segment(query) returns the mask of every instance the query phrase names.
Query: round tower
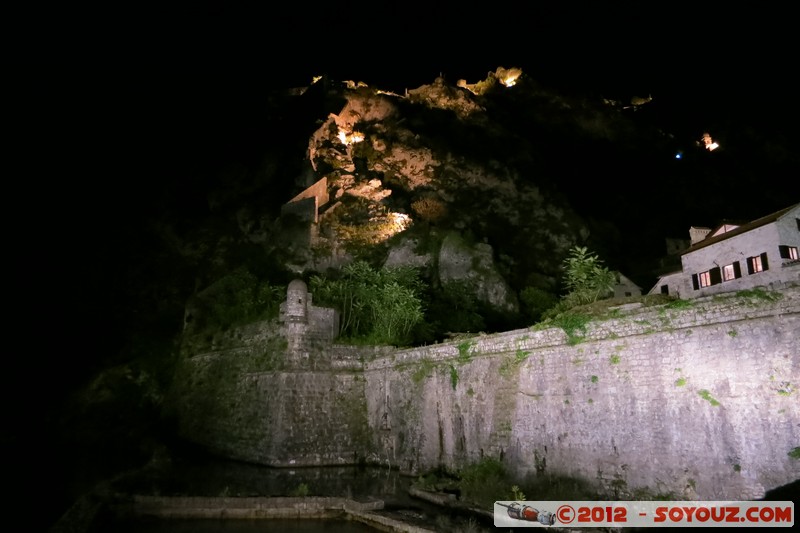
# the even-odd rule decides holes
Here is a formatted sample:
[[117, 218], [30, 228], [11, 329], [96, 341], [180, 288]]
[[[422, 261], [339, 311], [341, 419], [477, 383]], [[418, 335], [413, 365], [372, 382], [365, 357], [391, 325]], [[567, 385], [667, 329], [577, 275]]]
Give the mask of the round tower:
[[306, 283], [299, 279], [295, 279], [288, 284], [287, 289], [287, 296], [285, 312], [285, 318], [287, 322], [297, 322], [308, 323], [308, 311], [307, 306], [308, 292]]

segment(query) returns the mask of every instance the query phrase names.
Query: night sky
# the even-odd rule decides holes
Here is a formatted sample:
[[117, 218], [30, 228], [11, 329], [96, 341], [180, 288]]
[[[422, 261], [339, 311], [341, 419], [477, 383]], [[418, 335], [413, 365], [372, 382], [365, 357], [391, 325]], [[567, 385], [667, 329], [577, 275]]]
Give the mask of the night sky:
[[[74, 166], [82, 166], [82, 185], [92, 191], [101, 180], [110, 207], [138, 193], [148, 197], [167, 180], [185, 182], [200, 172], [212, 172], [217, 164], [272, 134], [259, 116], [269, 89], [307, 85], [314, 75], [326, 74], [336, 80], [353, 80], [396, 91], [431, 83], [440, 74], [453, 83], [462, 78], [475, 83], [500, 66], [522, 68], [526, 75], [554, 89], [625, 102], [634, 96], [653, 96], [646, 111], [662, 129], [690, 148], [706, 131], [719, 140], [732, 167], [760, 168], [769, 158], [782, 160], [767, 181], [800, 197], [800, 187], [789, 182], [799, 165], [796, 153], [799, 84], [793, 71], [797, 48], [788, 13], [775, 9], [762, 13], [750, 8], [686, 3], [572, 2], [566, 7], [536, 1], [517, 8], [434, 3], [385, 5], [330, 2], [320, 7], [282, 6], [281, 14], [243, 2], [202, 2], [188, 6], [108, 11], [102, 22], [76, 24], [68, 32], [73, 38], [52, 48], [44, 63], [53, 65], [51, 80], [37, 88], [60, 105], [58, 129], [81, 147], [70, 154]], [[749, 218], [784, 206], [786, 194], [754, 194], [732, 181], [725, 189], [704, 192], [731, 200], [731, 217]], [[645, 180], [627, 187], [635, 200], [664, 186]], [[680, 217], [681, 197], [697, 191], [673, 191], [667, 199], [673, 213]], [[716, 223], [712, 216], [707, 220], [680, 220], [682, 226]]]

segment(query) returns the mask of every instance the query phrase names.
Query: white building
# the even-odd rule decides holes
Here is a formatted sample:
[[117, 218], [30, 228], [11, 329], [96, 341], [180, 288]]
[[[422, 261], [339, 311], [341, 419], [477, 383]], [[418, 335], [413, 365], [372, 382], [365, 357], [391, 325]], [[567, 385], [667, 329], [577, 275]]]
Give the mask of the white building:
[[616, 272], [616, 283], [613, 289], [613, 298], [621, 298], [633, 296], [640, 296], [642, 293], [642, 289], [631, 280], [620, 272]]
[[681, 253], [681, 270], [661, 276], [649, 294], [671, 294], [684, 299], [757, 287], [773, 288], [800, 282], [800, 260], [797, 255], [800, 244], [800, 203], [744, 224], [724, 223], [700, 237], [700, 228], [690, 228], [691, 245]]

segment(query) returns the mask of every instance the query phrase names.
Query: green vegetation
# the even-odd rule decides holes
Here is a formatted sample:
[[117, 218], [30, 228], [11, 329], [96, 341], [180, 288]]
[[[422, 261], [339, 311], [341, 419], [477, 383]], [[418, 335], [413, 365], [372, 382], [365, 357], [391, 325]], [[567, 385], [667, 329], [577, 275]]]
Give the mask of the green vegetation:
[[675, 299], [666, 304], [666, 308], [673, 309], [684, 309], [689, 308], [693, 306], [693, 302], [690, 300], [679, 299]]
[[470, 350], [474, 346], [474, 342], [467, 340], [458, 344], [458, 353], [459, 351], [458, 361], [463, 364], [469, 362], [474, 352]]
[[458, 475], [462, 498], [479, 503], [488, 508], [502, 495], [512, 496], [508, 490], [509, 485], [507, 473], [503, 464], [498, 460], [489, 458], [463, 468]]
[[414, 383], [419, 383], [431, 375], [435, 367], [434, 363], [429, 359], [422, 359], [419, 363], [418, 367], [413, 373], [411, 377]]
[[289, 495], [293, 497], [304, 497], [308, 496], [309, 492], [309, 486], [305, 483], [300, 483], [298, 486], [291, 490]]
[[737, 336], [738, 334], [737, 330], [735, 328], [731, 328], [727, 333], [729, 336], [733, 338]]
[[554, 307], [558, 302], [557, 296], [550, 292], [534, 287], [529, 286], [520, 291], [520, 302], [524, 313], [529, 320], [533, 323], [538, 322], [548, 310]]
[[518, 348], [513, 356], [510, 355], [506, 356], [499, 367], [499, 371], [500, 375], [506, 377], [510, 375], [515, 368], [526, 360], [529, 356], [530, 352]]
[[411, 340], [413, 328], [422, 321], [424, 316], [421, 297], [422, 285], [417, 269], [406, 267], [375, 269], [364, 261], [357, 261], [342, 268], [342, 278], [332, 279], [314, 275], [310, 281], [310, 288], [318, 303], [338, 308], [340, 315], [340, 334], [342, 338], [374, 344], [407, 345]]
[[460, 490], [462, 501], [475, 506], [490, 509], [495, 501], [500, 500], [524, 501], [532, 497], [542, 500], [600, 500], [605, 499], [594, 490], [587, 481], [576, 478], [553, 475], [546, 472], [542, 461], [536, 461], [536, 474], [530, 474], [521, 478], [508, 472], [502, 462], [493, 458], [484, 458], [478, 462], [466, 466], [455, 472], [449, 472], [439, 469], [420, 476], [415, 485], [425, 490], [442, 492]]
[[612, 354], [609, 359], [610, 363], [613, 365], [619, 364], [620, 360], [620, 358], [618, 354]]
[[277, 317], [280, 304], [285, 296], [285, 287], [274, 285], [266, 280], [260, 279], [245, 268], [240, 268], [218, 280], [196, 296], [190, 303], [192, 324], [193, 331], [212, 330], [225, 331], [234, 326]]
[[685, 386], [687, 381], [683, 376], [675, 381], [675, 386], [680, 387]]
[[755, 288], [751, 289], [747, 289], [736, 292], [737, 297], [766, 302], [773, 302], [779, 300], [783, 297], [783, 293], [772, 291], [767, 291], [762, 288]]
[[713, 406], [720, 406], [721, 404], [714, 398], [713, 397], [709, 391], [705, 389], [702, 389], [698, 391], [698, 395], [702, 398], [707, 401]]
[[450, 365], [450, 377], [451, 385], [453, 390], [457, 390], [456, 389], [459, 379], [458, 370], [452, 365]]
[[513, 364], [511, 360], [506, 358], [501, 363], [498, 368], [498, 372], [500, 376], [507, 377], [511, 375], [515, 365]]
[[790, 458], [800, 460], [800, 447], [794, 447], [789, 453], [788, 451], [788, 455]]
[[[585, 327], [594, 314], [598, 319], [599, 313], [579, 312], [574, 309], [579, 306], [585, 306], [609, 297], [613, 292], [613, 288], [616, 281], [616, 274], [603, 265], [597, 255], [585, 247], [573, 246], [568, 253], [568, 257], [561, 263], [564, 274], [563, 282], [567, 292], [555, 305], [551, 305], [547, 292], [531, 288], [525, 289], [521, 295], [524, 306], [528, 309], [528, 313], [533, 319], [538, 314], [544, 321], [540, 326], [554, 325], [563, 329], [567, 334], [569, 344], [573, 345], [583, 341], [583, 336], [575, 333], [579, 331], [585, 334]], [[604, 309], [603, 318], [613, 314]]]
[[584, 340], [586, 331], [586, 326], [591, 319], [590, 315], [572, 312], [565, 312], [552, 319], [550, 323], [555, 326], [559, 327], [564, 330], [567, 336], [567, 344], [572, 345], [577, 344]]
[[483, 315], [485, 311], [477, 299], [473, 285], [463, 280], [452, 280], [442, 284], [437, 290], [432, 290], [429, 295], [429, 301], [427, 305], [428, 310], [427, 317], [435, 334], [449, 332], [478, 332], [486, 329], [486, 321]]
[[573, 246], [568, 253], [568, 257], [563, 261], [564, 277], [564, 283], [568, 291], [565, 298], [569, 304], [574, 305], [588, 304], [606, 297], [611, 293], [616, 282], [615, 273], [603, 266], [602, 262], [595, 253], [591, 252], [585, 247]]
[[594, 375], [592, 375], [590, 379], [592, 383], [597, 383], [599, 380], [598, 376]]

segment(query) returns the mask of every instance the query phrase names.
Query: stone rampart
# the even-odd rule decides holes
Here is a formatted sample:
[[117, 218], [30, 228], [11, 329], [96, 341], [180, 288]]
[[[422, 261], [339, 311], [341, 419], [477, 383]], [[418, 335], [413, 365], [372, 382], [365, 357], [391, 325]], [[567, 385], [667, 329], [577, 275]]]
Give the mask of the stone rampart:
[[800, 478], [800, 461], [789, 455], [800, 446], [800, 411], [797, 400], [800, 383], [800, 288], [762, 294], [704, 297], [681, 305], [612, 309], [605, 319], [556, 327], [524, 329], [402, 350], [333, 346], [311, 355], [306, 369], [253, 364], [238, 366], [233, 361], [251, 361], [258, 348], [221, 350], [186, 358], [176, 400], [184, 435], [231, 457], [277, 466], [367, 463], [390, 465], [413, 475], [438, 466], [455, 469], [485, 457], [499, 458], [520, 478], [545, 474], [577, 477], [594, 482], [611, 496], [628, 498], [648, 492], [688, 499], [748, 499], [762, 497], [766, 491]]

